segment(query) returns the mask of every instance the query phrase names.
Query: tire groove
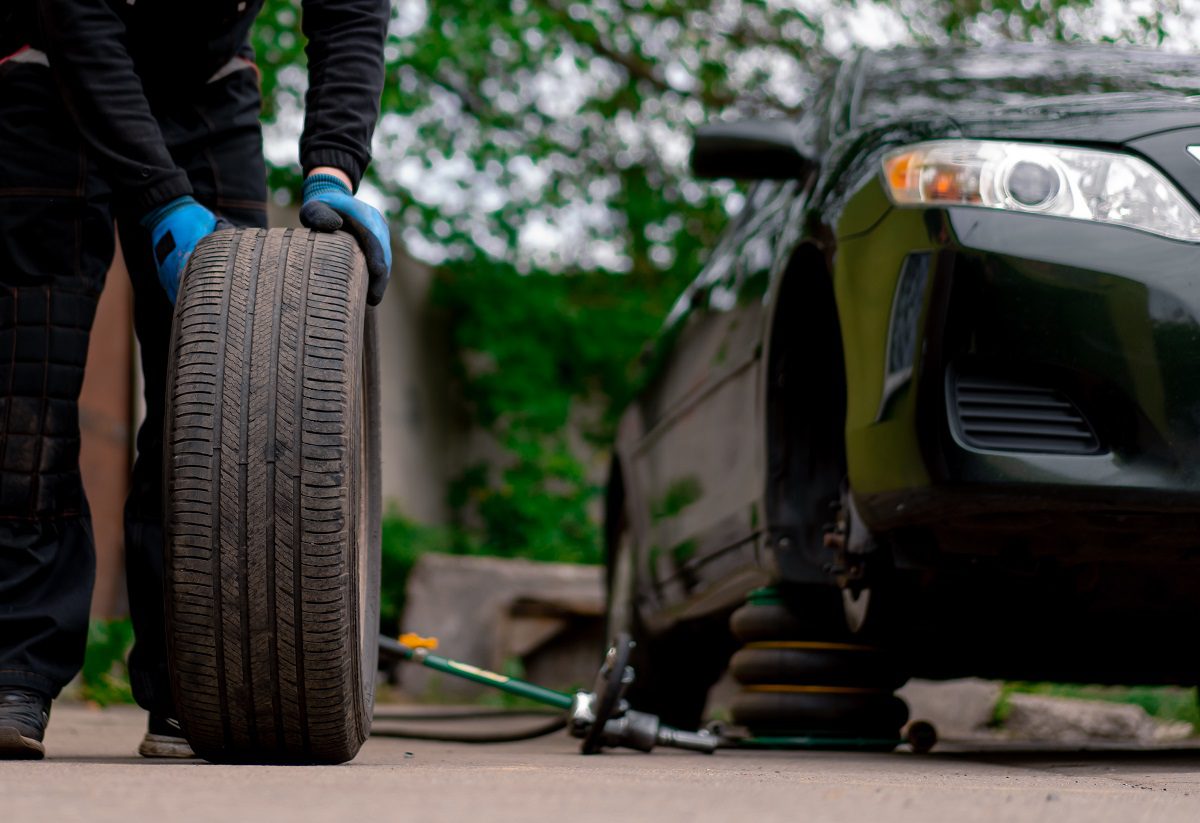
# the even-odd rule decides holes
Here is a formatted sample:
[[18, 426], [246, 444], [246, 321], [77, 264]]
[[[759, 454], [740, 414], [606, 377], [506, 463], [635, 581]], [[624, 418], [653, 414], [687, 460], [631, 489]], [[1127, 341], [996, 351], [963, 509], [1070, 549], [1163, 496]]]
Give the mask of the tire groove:
[[[304, 371], [302, 364], [306, 340], [308, 300], [310, 278], [304, 278], [300, 291], [300, 303], [297, 315], [297, 366], [294, 377], [295, 382], [293, 447], [297, 456], [297, 470], [293, 480], [293, 528], [299, 533], [303, 523], [303, 510], [301, 487], [304, 457], [303, 450]], [[308, 754], [311, 748], [308, 720], [307, 697], [304, 676], [303, 599], [300, 593], [304, 591], [303, 580], [304, 541], [300, 538], [296, 543], [293, 561], [294, 622], [296, 637], [295, 648], [298, 701], [298, 707], [303, 751]], [[304, 272], [310, 271], [315, 243], [315, 234], [310, 234], [306, 246]]]
[[276, 452], [278, 390], [278, 368], [280, 356], [284, 290], [293, 231], [289, 230], [283, 236], [276, 279], [272, 309], [271, 354], [268, 385], [266, 459], [267, 463], [266, 484], [266, 497], [268, 509], [265, 516], [265, 540], [267, 552], [267, 623], [270, 628], [268, 643], [276, 744], [282, 750], [285, 746], [279, 665], [278, 630], [278, 590], [276, 576], [275, 520], [277, 503], [275, 493], [277, 467]]
[[[226, 706], [228, 702], [224, 644], [223, 605], [221, 559], [221, 476], [223, 412], [214, 408], [214, 459], [212, 464], [214, 489], [212, 517], [213, 550], [211, 557], [214, 599], [214, 625], [219, 706]], [[220, 315], [222, 323], [219, 339], [220, 355], [217, 360], [216, 383], [218, 387], [223, 385], [228, 332], [227, 321], [234, 283], [234, 270], [244, 234], [237, 233], [225, 272]], [[229, 748], [232, 744], [232, 731], [228, 712], [220, 711], [224, 745]]]
[[239, 514], [238, 555], [241, 626], [242, 668], [247, 697], [247, 732], [252, 749], [258, 746], [258, 738], [255, 692], [252, 663], [251, 642], [252, 625], [250, 611], [249, 525], [248, 488], [248, 463], [252, 360], [259, 266], [267, 237], [266, 233], [256, 233], [251, 263], [243, 330], [241, 389], [239, 417]]

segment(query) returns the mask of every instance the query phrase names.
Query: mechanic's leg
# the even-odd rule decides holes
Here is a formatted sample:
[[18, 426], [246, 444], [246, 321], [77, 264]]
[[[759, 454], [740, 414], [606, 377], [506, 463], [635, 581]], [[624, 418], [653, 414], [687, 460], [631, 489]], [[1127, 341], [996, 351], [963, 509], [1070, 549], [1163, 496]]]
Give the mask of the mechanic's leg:
[[[164, 399], [173, 308], [157, 279], [148, 233], [132, 215], [118, 218], [121, 240], [135, 295], [134, 319], [141, 355], [146, 415], [137, 437], [137, 452], [130, 494], [125, 510], [126, 572], [136, 642], [129, 662], [135, 699], [154, 716], [175, 716], [168, 677], [164, 620], [162, 495]], [[254, 71], [243, 70], [205, 88], [201, 99], [189, 109], [163, 113], [161, 125], [176, 163], [189, 174], [197, 200], [237, 226], [266, 226], [266, 175], [259, 121], [259, 94]]]
[[24, 63], [0, 64], [0, 690], [24, 688], [51, 699], [76, 675], [83, 661], [94, 574], [91, 525], [78, 467], [79, 429], [77, 405], [96, 305], [113, 252], [113, 233], [107, 186], [91, 171], [46, 67]]
[[[134, 322], [140, 349], [146, 415], [137, 433], [136, 454], [124, 516], [127, 585], [135, 642], [129, 661], [132, 690], [137, 703], [150, 712], [171, 716], [173, 712], [167, 668], [163, 604], [163, 553], [161, 508], [163, 401], [172, 307], [158, 282], [152, 260], [146, 261], [150, 242], [141, 227], [124, 220], [118, 224], [123, 249], [134, 292]], [[139, 253], [144, 243], [147, 254]]]

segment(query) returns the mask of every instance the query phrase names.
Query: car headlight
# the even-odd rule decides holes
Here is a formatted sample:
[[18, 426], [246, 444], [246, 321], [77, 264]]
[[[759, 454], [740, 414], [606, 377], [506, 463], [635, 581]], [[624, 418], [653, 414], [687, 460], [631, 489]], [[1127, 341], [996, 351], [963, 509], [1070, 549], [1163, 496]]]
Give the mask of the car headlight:
[[1185, 241], [1200, 242], [1200, 214], [1168, 178], [1144, 160], [1134, 156], [1106, 151], [1027, 143], [988, 141], [946, 140], [911, 145], [887, 154], [883, 160], [884, 175], [892, 200], [899, 205], [964, 205], [1047, 215], [1121, 225]]

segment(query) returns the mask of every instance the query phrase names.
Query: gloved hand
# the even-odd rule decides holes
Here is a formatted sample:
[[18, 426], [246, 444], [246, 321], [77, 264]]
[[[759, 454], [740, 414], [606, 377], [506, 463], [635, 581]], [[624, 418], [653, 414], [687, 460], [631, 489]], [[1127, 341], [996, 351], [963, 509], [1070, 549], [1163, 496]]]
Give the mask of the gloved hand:
[[367, 304], [375, 307], [381, 301], [389, 279], [392, 258], [389, 228], [380, 211], [353, 196], [351, 189], [341, 179], [329, 174], [318, 173], [311, 175], [305, 180], [302, 191], [303, 202], [300, 211], [300, 220], [303, 225], [316, 231], [331, 232], [343, 229], [355, 237], [365, 256], [369, 278]]
[[153, 254], [160, 282], [172, 303], [176, 301], [182, 274], [193, 251], [200, 240], [217, 229], [221, 223], [213, 213], [189, 196], [182, 196], [148, 213], [139, 222], [150, 231]]

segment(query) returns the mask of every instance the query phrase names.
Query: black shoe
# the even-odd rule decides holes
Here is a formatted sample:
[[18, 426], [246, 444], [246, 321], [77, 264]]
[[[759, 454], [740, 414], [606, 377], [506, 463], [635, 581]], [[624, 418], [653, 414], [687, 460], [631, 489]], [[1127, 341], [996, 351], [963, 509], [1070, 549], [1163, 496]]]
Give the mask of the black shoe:
[[149, 719], [148, 730], [137, 750], [140, 755], [149, 758], [194, 758], [195, 754], [183, 736], [179, 722], [175, 719], [151, 713]]
[[37, 692], [18, 688], [6, 687], [0, 689], [0, 759], [43, 759], [45, 751], [42, 743], [50, 709], [50, 700]]

